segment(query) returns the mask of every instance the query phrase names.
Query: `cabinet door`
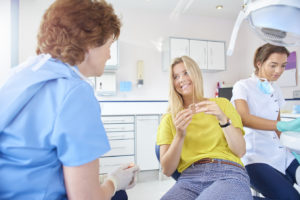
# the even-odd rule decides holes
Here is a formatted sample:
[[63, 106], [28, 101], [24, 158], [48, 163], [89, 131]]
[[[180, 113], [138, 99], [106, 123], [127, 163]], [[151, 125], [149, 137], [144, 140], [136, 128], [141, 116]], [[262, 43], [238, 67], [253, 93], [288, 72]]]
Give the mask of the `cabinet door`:
[[186, 39], [170, 38], [170, 64], [174, 58], [186, 55], [189, 55], [189, 41], [190, 40]]
[[225, 70], [225, 43], [221, 42], [208, 42], [208, 70]]
[[118, 41], [114, 41], [116, 42], [113, 42], [110, 48], [110, 51], [111, 57], [106, 63], [105, 71], [106, 70], [114, 70], [119, 68], [119, 56], [118, 45]]
[[155, 154], [155, 146], [157, 130], [159, 122], [159, 116], [157, 115], [152, 115], [150, 116], [137, 116], [136, 121], [136, 141], [137, 149], [136, 153], [137, 163], [139, 166], [141, 170], [152, 170], [157, 169], [159, 168], [159, 164]]
[[207, 69], [207, 41], [194, 40], [190, 40], [190, 57], [196, 61], [199, 66], [200, 69]]

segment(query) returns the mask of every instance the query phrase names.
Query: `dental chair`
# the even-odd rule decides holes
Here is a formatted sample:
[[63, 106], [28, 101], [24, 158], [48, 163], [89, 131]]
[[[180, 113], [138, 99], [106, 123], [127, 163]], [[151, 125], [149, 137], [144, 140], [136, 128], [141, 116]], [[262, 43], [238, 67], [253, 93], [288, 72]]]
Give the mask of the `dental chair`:
[[[155, 150], [156, 156], [159, 162], [160, 162], [160, 146], [156, 144], [155, 145]], [[173, 179], [177, 181], [177, 180], [181, 174], [182, 173], [180, 173], [176, 170], [171, 176]]]

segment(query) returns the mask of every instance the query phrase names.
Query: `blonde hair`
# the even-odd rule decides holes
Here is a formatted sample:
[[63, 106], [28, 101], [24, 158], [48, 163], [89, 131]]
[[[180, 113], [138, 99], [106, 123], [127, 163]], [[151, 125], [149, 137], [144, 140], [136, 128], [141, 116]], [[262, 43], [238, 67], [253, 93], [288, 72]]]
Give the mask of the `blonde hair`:
[[184, 109], [183, 100], [182, 96], [176, 90], [174, 86], [174, 82], [173, 69], [177, 64], [183, 63], [194, 86], [194, 94], [197, 100], [202, 100], [204, 99], [202, 74], [200, 69], [198, 65], [194, 60], [187, 56], [183, 56], [181, 57], [175, 58], [170, 66], [169, 81], [169, 103], [167, 112], [172, 114], [173, 119], [174, 119], [178, 112], [179, 112]]

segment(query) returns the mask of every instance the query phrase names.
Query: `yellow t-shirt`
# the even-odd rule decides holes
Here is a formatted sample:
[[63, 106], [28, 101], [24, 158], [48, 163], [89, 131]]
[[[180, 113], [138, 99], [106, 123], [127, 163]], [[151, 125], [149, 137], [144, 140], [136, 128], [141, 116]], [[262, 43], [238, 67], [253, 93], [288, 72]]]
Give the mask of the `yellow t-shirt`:
[[[210, 158], [223, 159], [235, 162], [243, 165], [239, 157], [236, 156], [230, 149], [227, 142], [222, 129], [219, 125], [219, 121], [217, 120], [216, 116], [202, 113], [198, 113], [193, 116], [192, 120], [188, 126], [186, 130], [186, 134], [183, 145], [181, 155], [180, 161], [177, 170], [180, 172], [184, 171], [187, 168], [194, 162], [204, 158]], [[157, 136], [157, 145], [170, 144], [175, 136], [176, 130], [170, 113], [164, 115], [159, 126]], [[211, 98], [210, 101], [215, 101], [224, 113], [231, 121], [233, 126], [241, 129], [244, 135], [243, 125], [241, 119], [239, 115], [231, 103], [227, 99], [223, 98]]]

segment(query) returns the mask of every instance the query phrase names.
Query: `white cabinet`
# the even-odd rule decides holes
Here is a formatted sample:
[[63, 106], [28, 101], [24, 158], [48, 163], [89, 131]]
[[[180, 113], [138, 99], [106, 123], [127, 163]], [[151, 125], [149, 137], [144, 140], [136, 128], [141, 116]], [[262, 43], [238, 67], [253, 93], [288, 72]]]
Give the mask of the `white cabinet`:
[[[175, 38], [171, 37], [169, 40], [169, 49], [163, 51], [163, 70], [169, 69], [166, 67], [171, 64], [172, 60], [176, 57], [179, 57], [185, 55], [189, 56], [196, 61], [200, 69], [215, 71], [218, 70], [226, 70], [225, 62], [226, 64], [225, 55], [225, 42], [219, 41], [212, 41], [193, 39], [179, 38]], [[167, 61], [164, 59], [168, 51], [169, 56]]]
[[159, 163], [156, 157], [155, 152], [155, 148], [157, 131], [159, 123], [160, 115], [158, 114], [152, 114], [150, 115], [106, 115], [102, 116], [102, 121], [108, 137], [110, 142], [111, 150], [104, 155], [100, 159], [100, 172], [101, 174], [110, 172], [113, 168], [122, 164], [136, 161], [142, 171], [145, 170], [155, 170], [159, 169]]
[[171, 63], [174, 58], [179, 57], [185, 55], [189, 55], [189, 40], [187, 39], [182, 39], [172, 38], [170, 41], [171, 50], [170, 53]]
[[116, 167], [121, 165], [125, 163], [129, 163], [134, 162], [135, 158], [135, 116], [133, 115], [120, 116], [114, 115], [109, 116], [102, 116], [102, 121], [105, 129], [111, 146], [111, 150], [101, 157], [99, 161], [100, 163], [100, 170], [99, 170], [101, 174], [108, 173]]
[[201, 69], [207, 69], [207, 43], [206, 41], [194, 40], [190, 40], [190, 57], [196, 61], [200, 68]]
[[208, 54], [207, 58], [208, 62], [207, 69], [212, 70], [225, 70], [225, 43], [221, 42], [207, 42], [207, 47], [208, 45], [207, 51], [208, 49]]
[[110, 52], [111, 58], [106, 62], [105, 71], [110, 70], [108, 71], [113, 70], [117, 70], [119, 67], [119, 46], [118, 41], [114, 41], [116, 42], [113, 42], [110, 48]]
[[141, 170], [152, 170], [159, 169], [159, 163], [156, 157], [155, 152], [155, 147], [157, 131], [159, 123], [159, 115], [139, 115], [141, 116], [136, 116], [136, 144], [137, 148], [136, 153], [137, 163], [139, 166]]

